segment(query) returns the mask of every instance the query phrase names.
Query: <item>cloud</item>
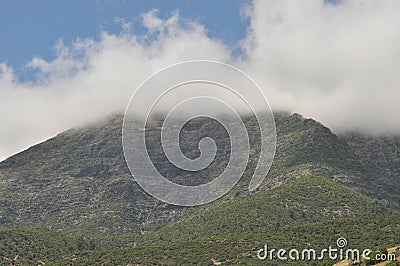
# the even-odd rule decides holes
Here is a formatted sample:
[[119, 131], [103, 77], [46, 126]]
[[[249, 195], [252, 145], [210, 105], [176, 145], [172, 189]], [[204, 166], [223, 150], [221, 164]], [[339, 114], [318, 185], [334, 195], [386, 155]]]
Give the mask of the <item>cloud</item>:
[[275, 109], [289, 109], [317, 119], [336, 130], [366, 130], [376, 133], [389, 132], [399, 132], [400, 128], [398, 117], [400, 110], [400, 71], [400, 1], [352, 0], [339, 1], [335, 4], [312, 0], [299, 1], [272, 0], [268, 1], [255, 1], [247, 11], [251, 24], [248, 36], [244, 42], [244, 48], [249, 56], [242, 67], [261, 83]]
[[160, 18], [156, 9], [142, 15], [142, 22], [147, 31], [142, 35], [135, 35], [132, 30], [132, 24], [120, 18], [115, 19], [121, 26], [121, 34], [102, 33], [96, 38], [78, 39], [68, 46], [60, 40], [56, 45], [56, 58], [49, 61], [36, 56], [24, 67], [36, 71], [36, 80], [29, 82], [21, 82], [15, 77], [13, 69], [4, 63], [0, 63], [0, 118], [2, 129], [0, 133], [0, 160], [75, 125], [96, 119], [111, 112], [122, 111], [126, 106], [132, 93], [145, 78], [168, 65], [187, 60], [206, 59], [227, 62], [237, 66], [253, 77], [266, 93], [273, 109], [295, 111], [317, 119], [337, 131], [346, 130], [366, 130], [376, 133], [400, 131], [398, 116], [400, 112], [400, 34], [400, 2], [395, 0], [380, 1], [376, 0], [344, 0], [334, 4], [318, 0], [293, 1], [284, 0], [255, 1], [241, 10], [241, 14], [248, 17], [250, 24], [247, 37], [241, 42], [245, 55], [241, 58], [234, 58], [229, 47], [219, 40], [208, 37], [206, 28], [201, 24], [181, 17], [177, 11], [165, 19]]
[[209, 59], [223, 61], [228, 61], [231, 56], [228, 48], [221, 41], [209, 39], [203, 26], [192, 22], [184, 24], [176, 11], [170, 18], [163, 20], [157, 17], [157, 11], [151, 11], [143, 15], [144, 23], [148, 30], [145, 36], [135, 36], [126, 25], [118, 36], [103, 31], [98, 41], [94, 39], [78, 39], [71, 45], [67, 46], [60, 41], [56, 46], [57, 57], [50, 62], [38, 57], [33, 58], [25, 67], [36, 70], [37, 74], [35, 82], [23, 83], [16, 80], [12, 69], [4, 63], [0, 64], [0, 118], [2, 130], [0, 132], [0, 160], [71, 127], [99, 118], [113, 112], [121, 112], [125, 109], [134, 90], [150, 75], [171, 64], [193, 59]]

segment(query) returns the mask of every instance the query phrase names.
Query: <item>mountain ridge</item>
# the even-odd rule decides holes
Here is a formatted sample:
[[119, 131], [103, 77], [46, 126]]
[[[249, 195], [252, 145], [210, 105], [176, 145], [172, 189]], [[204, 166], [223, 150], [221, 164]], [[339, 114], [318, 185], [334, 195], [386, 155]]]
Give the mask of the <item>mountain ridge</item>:
[[[87, 126], [71, 129], [56, 136], [0, 163], [0, 174], [3, 184], [0, 188], [7, 196], [6, 190], [16, 190], [20, 184], [25, 191], [31, 191], [26, 198], [21, 198], [22, 202], [32, 199], [31, 205], [22, 204], [25, 209], [19, 207], [19, 212], [13, 213], [17, 220], [24, 220], [24, 215], [33, 218], [32, 210], [36, 205], [45, 215], [48, 208], [49, 217], [55, 207], [62, 209], [68, 206], [76, 211], [75, 206], [86, 205], [89, 209], [83, 210], [80, 216], [74, 220], [73, 215], [68, 226], [79, 223], [98, 212], [108, 216], [114, 210], [106, 210], [118, 201], [118, 211], [114, 212], [114, 216], [121, 216], [121, 221], [127, 219], [131, 222], [148, 223], [139, 217], [148, 216], [148, 212], [156, 207], [171, 209], [170, 213], [164, 213], [167, 222], [169, 214], [176, 214], [186, 208], [172, 207], [158, 201], [148, 196], [134, 181], [129, 172], [125, 163], [122, 150], [121, 137], [122, 116], [115, 113], [106, 119]], [[277, 152], [271, 172], [262, 186], [266, 190], [266, 186], [277, 187], [294, 179], [302, 172], [330, 175], [336, 180], [356, 189], [369, 196], [366, 187], [351, 176], [360, 175], [356, 178], [366, 178], [361, 175], [369, 170], [369, 164], [364, 165], [357, 161], [356, 153], [343, 141], [320, 123], [310, 119], [305, 119], [297, 114], [280, 113], [275, 115], [278, 135]], [[147, 205], [143, 213], [131, 213], [135, 205]], [[237, 193], [249, 194], [243, 186]], [[57, 218], [59, 222], [66, 222], [65, 213], [63, 217]], [[50, 188], [48, 195], [42, 196], [46, 192], [46, 188]], [[99, 184], [104, 181], [108, 186]], [[277, 168], [280, 173], [274, 175]], [[76, 195], [76, 201], [71, 195]], [[348, 170], [349, 164], [352, 169]], [[4, 201], [2, 206], [7, 205]], [[69, 191], [66, 195], [65, 190]]]
[[[361, 145], [367, 137], [355, 135], [335, 135], [331, 130], [315, 120], [302, 118], [299, 114], [277, 113], [275, 117], [277, 133], [277, 147], [275, 159], [268, 175], [260, 187], [251, 193], [247, 187], [256, 161], [253, 156], [249, 161], [249, 169], [234, 188], [221, 198], [211, 203], [196, 207], [183, 207], [166, 204], [155, 199], [142, 190], [130, 174], [124, 159], [121, 142], [122, 126], [122, 114], [113, 114], [103, 120], [68, 130], [23, 152], [11, 157], [0, 163], [0, 227], [9, 230], [25, 230], [32, 227], [44, 228], [72, 236], [66, 240], [73, 248], [59, 252], [55, 259], [59, 259], [66, 254], [80, 252], [74, 239], [84, 236], [90, 240], [81, 241], [84, 249], [88, 249], [90, 241], [106, 255], [111, 254], [121, 254], [133, 242], [144, 247], [137, 251], [144, 256], [147, 246], [161, 246], [168, 250], [167, 244], [174, 243], [182, 249], [186, 249], [185, 243], [197, 243], [202, 246], [205, 242], [236, 234], [241, 237], [247, 235], [256, 236], [260, 230], [271, 230], [346, 219], [363, 230], [366, 225], [358, 225], [354, 218], [367, 216], [371, 221], [378, 217], [396, 217], [400, 209], [397, 186], [399, 177], [397, 159], [388, 162], [385, 158], [393, 156], [393, 147], [385, 144], [398, 141], [386, 139], [376, 146], [373, 138], [370, 145]], [[219, 136], [219, 131], [213, 132], [212, 127], [203, 127], [190, 133], [196, 138], [208, 134]], [[189, 145], [185, 152], [196, 155], [195, 145]], [[248, 129], [252, 130], [255, 124], [252, 118], [247, 118]], [[385, 234], [385, 238], [377, 242], [392, 244], [389, 236]], [[166, 172], [170, 171], [164, 161], [160, 159], [159, 164]], [[396, 186], [385, 186], [387, 180], [394, 182]], [[64, 236], [54, 235], [56, 244]], [[394, 145], [395, 155], [400, 150]], [[185, 174], [177, 177], [184, 181]], [[26, 230], [28, 239], [32, 233]], [[250, 251], [249, 259], [255, 255]], [[82, 254], [76, 256], [88, 259]], [[148, 261], [143, 257], [139, 261]], [[47, 257], [46, 262], [53, 261]]]

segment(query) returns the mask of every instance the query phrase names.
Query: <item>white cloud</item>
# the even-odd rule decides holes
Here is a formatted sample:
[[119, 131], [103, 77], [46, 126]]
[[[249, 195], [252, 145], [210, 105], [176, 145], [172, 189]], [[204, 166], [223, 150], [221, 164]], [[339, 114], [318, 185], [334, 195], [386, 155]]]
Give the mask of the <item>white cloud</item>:
[[242, 66], [261, 83], [266, 90], [273, 107], [280, 109], [289, 109], [316, 118], [336, 130], [345, 130], [352, 129], [367, 130], [377, 133], [387, 131], [399, 132], [400, 128], [398, 117], [400, 110], [400, 49], [400, 1], [356, 0], [342, 0], [336, 5], [313, 0], [298, 1], [282, 0], [271, 0], [269, 1], [255, 1], [248, 14], [251, 20], [251, 28], [244, 47], [248, 53], [248, 59]]
[[0, 132], [0, 160], [31, 145], [76, 125], [125, 108], [131, 94], [138, 85], [151, 74], [171, 64], [186, 60], [207, 59], [233, 63], [240, 67], [257, 81], [265, 91], [274, 110], [284, 109], [298, 112], [317, 119], [336, 130], [365, 129], [375, 132], [389, 131], [400, 132], [400, 124], [397, 116], [400, 111], [400, 33], [400, 1], [356, 0], [341, 1], [338, 5], [326, 4], [321, 0], [292, 1], [288, 0], [255, 1], [251, 6], [242, 8], [242, 14], [249, 16], [251, 24], [247, 38], [242, 43], [247, 55], [242, 61], [232, 58], [230, 49], [218, 40], [209, 38], [204, 26], [189, 20], [183, 20], [177, 11], [166, 19], [159, 18], [156, 9], [142, 15], [143, 24], [148, 30], [146, 35], [133, 35], [131, 23], [117, 17], [116, 22], [121, 24], [122, 31], [118, 36], [104, 32], [97, 39], [77, 39], [72, 45], [65, 45], [61, 40], [56, 46], [56, 59], [48, 61], [36, 56], [25, 66], [38, 70], [37, 80], [31, 84], [17, 81], [12, 70], [6, 63], [0, 63], [0, 119], [2, 128]]
[[22, 83], [15, 80], [12, 69], [5, 64], [0, 64], [0, 118], [2, 129], [0, 133], [0, 160], [66, 129], [114, 112], [123, 111], [129, 101], [131, 95], [141, 82], [151, 74], [171, 64], [193, 59], [209, 59], [227, 61], [230, 57], [229, 49], [219, 41], [210, 39], [207, 35], [203, 26], [192, 22], [187, 25], [183, 25], [177, 12], [165, 21], [158, 18], [156, 12], [152, 11], [144, 15], [149, 30], [147, 35], [141, 38], [129, 32], [126, 26], [120, 35], [113, 35], [105, 32], [101, 34], [99, 42], [92, 39], [79, 39], [70, 46], [65, 46], [61, 41], [56, 45], [57, 57], [50, 62], [36, 56], [26, 66], [38, 70], [38, 80], [34, 83]]

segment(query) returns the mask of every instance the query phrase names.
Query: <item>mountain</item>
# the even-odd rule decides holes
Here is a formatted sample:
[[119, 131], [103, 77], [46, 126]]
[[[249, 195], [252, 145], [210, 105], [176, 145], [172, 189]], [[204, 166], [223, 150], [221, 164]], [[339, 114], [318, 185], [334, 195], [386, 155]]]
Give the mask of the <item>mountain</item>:
[[382, 199], [386, 198], [394, 202], [400, 202], [400, 184], [399, 180], [400, 174], [400, 137], [395, 135], [381, 136], [374, 136], [369, 134], [353, 133], [346, 133], [339, 136], [357, 155], [360, 161], [373, 167], [380, 174], [373, 180], [372, 185], [373, 188], [372, 193], [380, 194]]
[[[69, 130], [14, 156], [0, 163], [0, 225], [8, 235], [5, 239], [22, 238], [31, 239], [35, 231], [50, 230], [54, 245], [58, 251], [49, 256], [34, 249], [32, 244], [21, 241], [18, 248], [7, 248], [3, 257], [10, 259], [19, 254], [19, 263], [36, 262], [40, 259], [45, 263], [68, 264], [72, 259], [84, 265], [88, 262], [98, 265], [100, 257], [115, 264], [140, 262], [146, 265], [159, 259], [166, 264], [188, 264], [176, 257], [180, 251], [196, 254], [209, 263], [222, 258], [212, 258], [194, 249], [199, 246], [217, 253], [233, 264], [250, 259], [256, 264], [254, 247], [273, 232], [279, 234], [274, 243], [287, 243], [287, 238], [313, 235], [321, 243], [325, 244], [338, 234], [325, 239], [315, 235], [324, 226], [337, 226], [338, 232], [353, 233], [355, 227], [370, 234], [361, 238], [375, 246], [394, 245], [400, 242], [396, 227], [400, 202], [399, 193], [399, 137], [380, 138], [353, 133], [337, 135], [317, 121], [306, 119], [297, 114], [277, 113], [275, 117], [277, 133], [277, 149], [275, 159], [270, 172], [261, 186], [253, 192], [248, 191], [247, 185], [255, 165], [253, 156], [243, 177], [231, 191], [215, 202], [196, 207], [183, 207], [166, 204], [155, 199], [142, 190], [131, 176], [124, 160], [121, 141], [122, 115], [116, 113], [103, 120]], [[218, 141], [217, 160], [212, 164], [213, 168], [199, 173], [188, 181], [186, 173], [169, 166], [168, 161], [159, 152], [160, 147], [156, 145], [150, 146], [150, 153], [157, 155], [156, 165], [168, 176], [181, 184], [201, 184], [221, 172], [229, 157], [226, 144], [228, 140], [224, 130], [213, 122], [199, 119], [185, 128], [190, 137], [182, 140], [183, 152], [188, 156], [198, 157], [197, 140], [205, 136], [214, 136]], [[253, 134], [254, 118], [248, 117], [245, 122], [255, 151], [252, 156], [257, 155], [257, 133]], [[157, 126], [149, 131], [152, 143], [158, 143]], [[237, 245], [242, 255], [238, 261], [229, 258]], [[379, 230], [387, 229], [385, 234], [372, 234], [370, 222]], [[49, 249], [40, 240], [37, 244]], [[33, 253], [38, 253], [37, 257], [27, 256]], [[66, 244], [61, 244], [60, 239], [64, 239]], [[351, 224], [351, 230], [345, 226]]]
[[121, 140], [122, 116], [112, 116], [95, 124], [69, 130], [6, 160], [0, 164], [0, 172], [1, 182], [0, 193], [2, 202], [0, 212], [1, 224], [5, 226], [42, 226], [54, 229], [109, 232], [118, 233], [138, 231], [141, 224], [148, 222], [150, 210], [157, 209], [157, 221], [167, 220], [173, 215], [176, 207], [167, 205], [155, 200], [149, 196], [135, 183], [128, 170], [123, 156]]

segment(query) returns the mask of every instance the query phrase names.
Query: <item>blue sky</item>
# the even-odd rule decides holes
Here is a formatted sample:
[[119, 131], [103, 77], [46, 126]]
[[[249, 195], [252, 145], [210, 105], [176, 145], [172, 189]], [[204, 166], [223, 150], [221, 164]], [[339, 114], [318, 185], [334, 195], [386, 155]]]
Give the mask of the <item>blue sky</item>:
[[55, 54], [53, 49], [56, 42], [61, 39], [67, 45], [77, 38], [97, 37], [102, 30], [111, 33], [118, 33], [122, 27], [114, 20], [118, 17], [134, 22], [133, 27], [136, 36], [143, 33], [144, 29], [140, 21], [140, 14], [155, 8], [159, 9], [161, 18], [170, 16], [173, 11], [178, 9], [181, 16], [196, 20], [207, 27], [209, 37], [222, 39], [224, 43], [232, 47], [237, 46], [238, 41], [245, 37], [248, 21], [242, 19], [240, 12], [241, 8], [246, 2], [242, 0], [196, 1], [175, 0], [169, 1], [154, 0], [146, 1], [128, 1], [96, 0], [80, 1], [76, 0], [66, 1], [38, 0], [40, 1], [18, 0], [14, 1], [2, 1], [0, 9], [0, 62], [5, 62], [15, 70], [17, 75], [24, 80], [24, 64], [31, 60], [33, 56], [38, 56], [48, 60], [54, 59]]

